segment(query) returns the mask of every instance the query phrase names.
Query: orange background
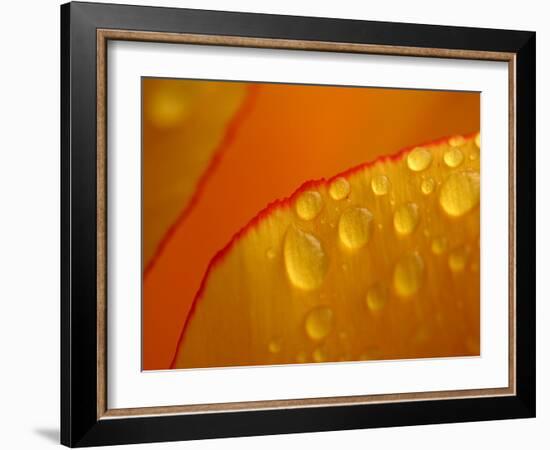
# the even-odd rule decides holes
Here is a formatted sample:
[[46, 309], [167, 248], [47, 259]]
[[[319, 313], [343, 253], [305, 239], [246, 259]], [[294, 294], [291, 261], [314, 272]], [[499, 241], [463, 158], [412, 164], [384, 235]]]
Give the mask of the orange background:
[[[193, 188], [166, 201], [159, 193], [159, 185], [173, 183], [160, 171], [144, 171], [143, 193], [156, 208], [155, 214], [143, 209], [144, 245], [155, 249], [144, 262], [143, 298], [143, 370], [170, 368], [180, 333], [209, 261], [250, 220], [271, 201], [288, 196], [307, 180], [325, 178], [382, 155], [393, 154], [403, 147], [431, 141], [444, 136], [470, 133], [479, 130], [479, 93], [469, 93], [387, 89], [220, 82], [206, 95], [195, 95], [194, 91], [204, 89], [213, 82], [199, 81], [146, 79], [143, 83], [143, 145], [144, 161], [162, 160], [165, 166], [178, 168], [173, 178], [194, 179]], [[197, 164], [190, 159], [185, 163], [170, 164], [170, 159], [195, 152], [208, 155]], [[188, 126], [200, 110], [211, 126]], [[156, 224], [162, 236], [155, 242], [146, 242], [147, 232]], [[179, 214], [165, 214], [162, 226], [158, 225], [164, 207]], [[178, 102], [186, 102], [185, 114], [178, 115]], [[204, 145], [204, 134], [214, 136], [209, 145]], [[169, 125], [150, 117], [167, 117]], [[223, 114], [218, 112], [220, 105], [228, 105]], [[158, 101], [158, 95], [159, 85], [164, 93]], [[163, 142], [157, 137], [165, 133]]]

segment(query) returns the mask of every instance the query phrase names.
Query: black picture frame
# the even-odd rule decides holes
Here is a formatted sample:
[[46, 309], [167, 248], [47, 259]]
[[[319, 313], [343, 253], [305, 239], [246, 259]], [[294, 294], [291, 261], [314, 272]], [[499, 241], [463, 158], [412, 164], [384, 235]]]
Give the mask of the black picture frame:
[[[535, 33], [531, 32], [335, 19], [73, 2], [61, 6], [61, 443], [71, 447], [306, 432], [535, 417], [535, 176]], [[298, 408], [132, 417], [114, 419], [98, 417], [97, 246], [97, 84], [96, 75], [98, 29], [129, 30], [341, 43], [513, 53], [515, 57], [515, 110], [516, 274], [515, 296], [516, 300], [516, 395], [504, 396]]]

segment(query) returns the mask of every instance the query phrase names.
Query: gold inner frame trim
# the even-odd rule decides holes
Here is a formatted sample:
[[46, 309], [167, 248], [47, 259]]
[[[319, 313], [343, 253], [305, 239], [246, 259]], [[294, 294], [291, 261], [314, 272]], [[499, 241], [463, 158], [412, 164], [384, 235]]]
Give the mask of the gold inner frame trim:
[[[516, 302], [515, 293], [516, 281], [515, 258], [516, 245], [515, 226], [515, 210], [516, 198], [515, 179], [516, 77], [516, 53], [380, 45], [314, 41], [254, 38], [230, 36], [188, 34], [106, 29], [97, 29], [97, 36], [97, 250], [97, 418], [105, 420], [126, 417], [208, 413], [313, 407], [336, 406], [413, 401], [508, 396], [516, 395]], [[107, 403], [107, 296], [106, 292], [107, 266], [106, 194], [107, 146], [107, 44], [109, 40], [173, 43], [276, 49], [375, 54], [386, 55], [500, 61], [508, 63], [509, 83], [509, 279], [509, 356], [508, 387], [497, 388], [406, 393], [258, 401], [171, 406], [109, 409]]]

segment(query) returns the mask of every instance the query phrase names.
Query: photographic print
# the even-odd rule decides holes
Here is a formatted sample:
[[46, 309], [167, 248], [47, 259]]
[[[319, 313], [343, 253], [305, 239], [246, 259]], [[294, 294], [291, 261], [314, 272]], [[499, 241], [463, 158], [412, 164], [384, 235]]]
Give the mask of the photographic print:
[[143, 332], [142, 353], [143, 370], [157, 370], [476, 356], [480, 355], [480, 100], [479, 92], [444, 91], [157, 78], [142, 78], [142, 256], [143, 278], [142, 319]]

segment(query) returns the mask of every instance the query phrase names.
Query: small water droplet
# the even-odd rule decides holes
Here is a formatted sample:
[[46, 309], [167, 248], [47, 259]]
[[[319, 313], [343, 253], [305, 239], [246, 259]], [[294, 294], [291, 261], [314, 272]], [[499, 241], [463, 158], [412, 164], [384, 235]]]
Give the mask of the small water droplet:
[[420, 147], [415, 147], [407, 156], [407, 164], [410, 170], [417, 172], [423, 171], [428, 168], [432, 161], [432, 156], [431, 152], [424, 148]]
[[279, 353], [281, 350], [281, 340], [279, 339], [275, 339], [271, 340], [268, 347], [269, 347], [269, 351], [272, 353]]
[[480, 147], [480, 133], [477, 133], [474, 140], [475, 144], [479, 149]]
[[321, 210], [323, 205], [323, 200], [321, 195], [319, 192], [310, 190], [305, 192], [298, 197], [295, 204], [296, 212], [299, 217], [304, 220], [311, 220], [317, 216]]
[[422, 286], [424, 273], [424, 264], [423, 260], [417, 252], [408, 254], [399, 261], [394, 269], [393, 278], [394, 287], [398, 295], [405, 297], [413, 296], [420, 288]]
[[320, 340], [326, 337], [331, 331], [333, 320], [333, 311], [328, 307], [323, 306], [312, 309], [307, 315], [305, 323], [306, 331], [309, 337], [314, 340]]
[[423, 194], [427, 195], [433, 192], [433, 191], [435, 187], [435, 180], [432, 178], [427, 178], [422, 181], [421, 186], [421, 190]]
[[342, 264], [342, 269], [343, 271], [347, 271], [348, 269], [348, 265], [345, 263]]
[[459, 148], [453, 147], [445, 152], [443, 158], [446, 165], [452, 168], [459, 167], [457, 166], [461, 165], [464, 159], [464, 156], [462, 152]]
[[378, 229], [381, 230], [383, 229], [383, 225], [382, 223], [378, 223], [377, 226]]
[[338, 230], [341, 242], [347, 247], [351, 249], [357, 249], [362, 247], [369, 241], [371, 224], [373, 217], [372, 213], [367, 208], [351, 207], [344, 212], [339, 219]]
[[420, 327], [416, 332], [414, 337], [414, 341], [418, 344], [422, 344], [428, 342], [431, 336], [431, 333], [428, 328], [424, 327]]
[[266, 252], [266, 257], [271, 260], [275, 258], [276, 254], [276, 253], [273, 248], [269, 248]]
[[296, 357], [296, 361], [299, 363], [303, 363], [302, 364], [307, 362], [307, 356], [306, 352], [302, 351], [301, 352], [300, 351]]
[[478, 173], [470, 171], [463, 171], [465, 172], [452, 173], [445, 181], [440, 189], [439, 202], [445, 212], [451, 216], [456, 217], [462, 216], [479, 204], [480, 194], [480, 181]]
[[449, 255], [448, 260], [448, 264], [451, 271], [456, 273], [461, 272], [464, 270], [468, 257], [468, 252], [464, 248], [460, 248], [452, 251]]
[[380, 283], [376, 283], [368, 289], [366, 300], [367, 306], [369, 310], [375, 313], [380, 311], [385, 305], [387, 301], [387, 287]]
[[327, 356], [325, 351], [323, 349], [319, 348], [315, 349], [312, 355], [313, 356], [313, 360], [318, 363], [323, 362], [327, 360]]
[[465, 139], [463, 136], [457, 135], [458, 136], [451, 137], [448, 142], [450, 146], [455, 147], [461, 146], [465, 143]]
[[390, 188], [391, 184], [388, 178], [384, 175], [377, 175], [372, 178], [371, 183], [371, 187], [374, 194], [379, 196], [386, 195]]
[[474, 161], [478, 159], [479, 155], [476, 151], [472, 151], [469, 156], [469, 159], [472, 161]]
[[342, 177], [338, 177], [330, 184], [329, 193], [331, 197], [335, 200], [339, 200], [343, 199], [349, 195], [350, 191], [350, 185], [347, 179]]
[[447, 247], [447, 239], [444, 237], [440, 236], [440, 237], [435, 237], [431, 244], [431, 248], [432, 252], [436, 255], [440, 255], [444, 253]]
[[381, 356], [381, 352], [379, 348], [374, 346], [369, 346], [360, 354], [358, 359], [366, 361], [367, 360], [372, 360], [379, 359]]
[[284, 257], [286, 269], [289, 278], [293, 285], [304, 290], [312, 290], [321, 286], [328, 268], [328, 259], [322, 246], [320, 241], [314, 236], [299, 229], [294, 226], [290, 226], [285, 236], [284, 249]]
[[417, 226], [419, 217], [418, 206], [414, 203], [406, 203], [399, 206], [396, 210], [394, 214], [393, 221], [394, 227], [397, 233], [401, 235], [407, 235], [413, 232]]

